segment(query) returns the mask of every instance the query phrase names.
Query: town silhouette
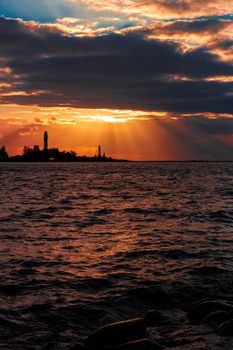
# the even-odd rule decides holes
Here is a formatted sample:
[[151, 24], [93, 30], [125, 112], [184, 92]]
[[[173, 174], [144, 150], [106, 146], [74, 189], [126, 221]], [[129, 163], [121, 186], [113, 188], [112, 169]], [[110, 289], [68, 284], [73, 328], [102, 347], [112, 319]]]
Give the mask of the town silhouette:
[[0, 147], [0, 162], [91, 162], [107, 162], [128, 161], [123, 159], [114, 159], [111, 157], [107, 157], [105, 153], [102, 154], [101, 147], [99, 144], [98, 149], [98, 154], [93, 156], [80, 156], [74, 151], [61, 151], [57, 148], [49, 148], [49, 138], [47, 130], [44, 133], [44, 139], [43, 150], [40, 149], [39, 145], [36, 145], [32, 148], [24, 145], [23, 154], [19, 155], [9, 156], [5, 146]]

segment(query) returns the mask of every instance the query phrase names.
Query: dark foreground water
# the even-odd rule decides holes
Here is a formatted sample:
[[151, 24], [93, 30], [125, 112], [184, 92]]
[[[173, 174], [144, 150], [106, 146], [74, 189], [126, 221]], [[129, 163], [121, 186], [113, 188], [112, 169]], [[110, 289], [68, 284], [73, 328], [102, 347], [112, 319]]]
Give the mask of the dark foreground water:
[[132, 163], [106, 164], [102, 163], [54, 164], [6, 164], [0, 163], [0, 349], [60, 349], [67, 349], [98, 326], [111, 322], [144, 315], [146, 311], [152, 308], [162, 309], [174, 319], [172, 326], [157, 332], [155, 336], [165, 347], [177, 349], [233, 349], [233, 338], [221, 338], [203, 326], [193, 326], [186, 321], [185, 314], [190, 303], [203, 297], [218, 297], [233, 300], [233, 163]]

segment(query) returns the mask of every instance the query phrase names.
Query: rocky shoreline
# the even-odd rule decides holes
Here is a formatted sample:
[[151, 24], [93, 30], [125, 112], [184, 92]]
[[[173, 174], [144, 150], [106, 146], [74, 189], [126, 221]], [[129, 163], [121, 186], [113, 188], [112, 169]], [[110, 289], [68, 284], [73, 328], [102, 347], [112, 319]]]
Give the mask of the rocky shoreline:
[[[218, 299], [209, 299], [205, 298], [197, 301], [190, 305], [189, 310], [182, 315], [177, 310], [165, 310], [153, 309], [148, 311], [145, 316], [108, 324], [97, 329], [71, 346], [61, 349], [74, 350], [155, 350], [166, 349], [187, 350], [222, 349], [229, 350], [233, 348], [233, 303], [226, 300]], [[60, 350], [59, 345], [54, 343], [48, 343], [44, 350]], [[177, 311], [177, 319], [175, 311]]]

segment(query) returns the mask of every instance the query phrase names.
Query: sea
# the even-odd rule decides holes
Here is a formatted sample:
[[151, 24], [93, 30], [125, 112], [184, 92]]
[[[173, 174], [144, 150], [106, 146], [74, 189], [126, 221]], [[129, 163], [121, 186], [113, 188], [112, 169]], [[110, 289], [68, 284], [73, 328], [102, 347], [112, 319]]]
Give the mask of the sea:
[[192, 303], [203, 298], [219, 298], [233, 302], [233, 162], [130, 162], [100, 163], [0, 163], [0, 350], [63, 350], [76, 349], [82, 339], [99, 327], [114, 322], [144, 316], [148, 310], [155, 309], [162, 311], [173, 321], [167, 326], [154, 329], [151, 336], [166, 349], [187, 350], [204, 350], [233, 349], [233, 337], [219, 337], [208, 325], [190, 323], [185, 316]]

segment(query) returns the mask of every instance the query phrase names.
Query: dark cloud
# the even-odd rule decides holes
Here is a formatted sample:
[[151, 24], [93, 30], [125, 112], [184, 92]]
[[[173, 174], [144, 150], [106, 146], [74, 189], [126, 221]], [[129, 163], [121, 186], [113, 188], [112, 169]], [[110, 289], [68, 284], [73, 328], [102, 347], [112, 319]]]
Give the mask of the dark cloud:
[[229, 20], [210, 19], [207, 19], [203, 20], [180, 20], [169, 23], [164, 26], [163, 25], [163, 29], [173, 35], [179, 32], [192, 33], [196, 34], [205, 33], [216, 33], [224, 29], [228, 26], [232, 24], [233, 23]]
[[[233, 97], [232, 93], [233, 83], [206, 81], [205, 78], [215, 76], [231, 76], [233, 72], [233, 66], [229, 63], [221, 62], [218, 57], [203, 49], [196, 49], [190, 52], [181, 52], [177, 43], [146, 39], [138, 35], [118, 35], [114, 34], [98, 37], [80, 38], [67, 36], [50, 26], [41, 26], [31, 23], [0, 18], [0, 36], [1, 56], [12, 71], [12, 81], [21, 79], [18, 89], [28, 92], [26, 96], [11, 95], [2, 98], [3, 103], [35, 104], [46, 106], [68, 105], [75, 107], [101, 107], [171, 111], [179, 113], [207, 112], [220, 113], [232, 113]], [[188, 77], [188, 80], [177, 80], [177, 77]], [[41, 92], [38, 96], [34, 93]]]
[[217, 47], [218, 46], [220, 48], [228, 50], [231, 49], [232, 51], [233, 47], [233, 40], [223, 40], [222, 42], [218, 43]]

